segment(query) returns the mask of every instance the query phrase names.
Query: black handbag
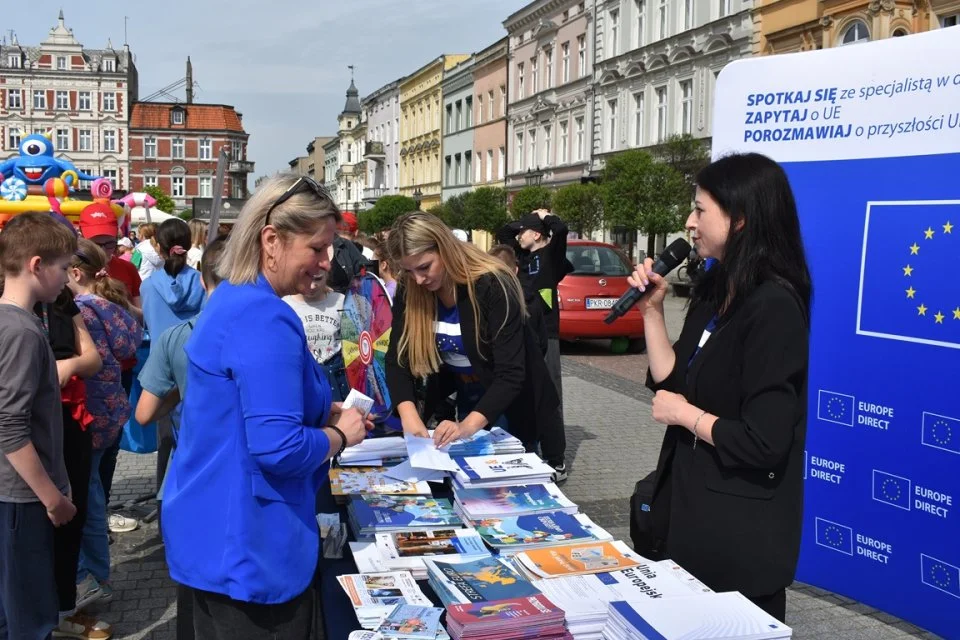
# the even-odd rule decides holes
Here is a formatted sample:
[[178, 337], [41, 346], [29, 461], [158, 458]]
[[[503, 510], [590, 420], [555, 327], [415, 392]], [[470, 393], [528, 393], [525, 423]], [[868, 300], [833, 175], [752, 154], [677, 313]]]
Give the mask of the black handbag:
[[661, 560], [665, 558], [662, 541], [657, 534], [654, 523], [653, 502], [653, 496], [656, 486], [657, 475], [655, 470], [636, 483], [634, 491], [630, 499], [630, 535], [635, 551], [641, 555], [651, 560]]

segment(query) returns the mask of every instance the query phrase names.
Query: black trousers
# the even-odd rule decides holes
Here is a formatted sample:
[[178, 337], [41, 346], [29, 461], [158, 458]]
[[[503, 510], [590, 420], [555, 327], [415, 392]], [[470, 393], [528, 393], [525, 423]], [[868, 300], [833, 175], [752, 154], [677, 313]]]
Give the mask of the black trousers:
[[72, 611], [76, 605], [76, 583], [78, 563], [87, 510], [88, 495], [90, 483], [92, 448], [92, 433], [81, 429], [79, 424], [75, 422], [66, 406], [63, 407], [63, 447], [65, 464], [72, 491], [72, 500], [77, 510], [75, 517], [67, 524], [54, 529], [54, 561], [56, 585], [60, 611]]
[[545, 363], [560, 400], [557, 419], [549, 423], [553, 427], [551, 431], [539, 434], [540, 446], [543, 459], [552, 466], [556, 467], [564, 464], [566, 444], [563, 414], [563, 402], [560, 347], [558, 338], [548, 338], [548, 350], [545, 355]]
[[225, 595], [192, 589], [193, 612], [195, 636], [196, 640], [310, 640], [313, 622], [314, 588], [309, 586], [306, 591], [288, 602], [274, 605], [263, 605], [234, 600]]
[[45, 507], [39, 502], [19, 503], [0, 502], [0, 640], [46, 640], [57, 623], [57, 596], [55, 587], [53, 549], [54, 528], [47, 515]]
[[785, 624], [786, 600], [786, 592], [784, 588], [768, 596], [755, 597], [749, 598], [752, 602], [776, 619]]

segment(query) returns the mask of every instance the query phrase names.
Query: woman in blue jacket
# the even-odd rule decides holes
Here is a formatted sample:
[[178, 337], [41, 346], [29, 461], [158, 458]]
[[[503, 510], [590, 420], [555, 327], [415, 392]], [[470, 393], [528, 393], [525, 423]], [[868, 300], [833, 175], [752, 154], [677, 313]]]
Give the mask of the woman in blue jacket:
[[166, 484], [162, 512], [167, 559], [172, 579], [192, 589], [196, 638], [308, 638], [313, 611], [309, 587], [318, 562], [319, 538], [314, 510], [315, 496], [328, 475], [328, 460], [364, 438], [366, 424], [357, 411], [332, 409], [328, 382], [309, 350], [301, 321], [282, 296], [308, 292], [315, 278], [330, 267], [328, 253], [340, 215], [326, 191], [307, 177], [278, 176], [267, 181], [246, 204], [229, 239], [218, 270], [225, 279], [204, 309], [186, 346], [189, 392], [184, 400], [180, 436]]

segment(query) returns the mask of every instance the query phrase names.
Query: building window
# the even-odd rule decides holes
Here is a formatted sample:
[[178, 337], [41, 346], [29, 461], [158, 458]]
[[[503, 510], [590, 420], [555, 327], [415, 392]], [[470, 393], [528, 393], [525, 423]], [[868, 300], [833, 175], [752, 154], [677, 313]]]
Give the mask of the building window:
[[587, 72], [586, 65], [586, 40], [584, 34], [577, 37], [578, 49], [578, 78], [581, 78], [585, 76]]
[[103, 92], [103, 112], [112, 112], [116, 111], [116, 100], [115, 93], [111, 92]]
[[486, 157], [486, 164], [485, 169], [486, 181], [493, 181], [493, 160], [494, 156], [492, 148], [491, 150], [487, 150]]
[[463, 114], [462, 101], [457, 100], [455, 104], [455, 131], [459, 131], [463, 129]]
[[46, 110], [46, 92], [42, 90], [35, 90], [33, 94], [33, 108], [36, 110]]
[[657, 142], [663, 142], [667, 134], [667, 86], [656, 88], [657, 108]]
[[157, 157], [157, 141], [155, 137], [151, 136], [145, 138], [144, 143], [144, 154], [145, 158], [153, 159]]
[[183, 198], [185, 195], [185, 176], [173, 176], [171, 180], [172, 183], [171, 196], [175, 198]]
[[567, 83], [570, 79], [570, 46], [569, 42], [564, 42], [562, 45], [562, 83]]
[[569, 154], [568, 149], [569, 140], [568, 137], [568, 120], [563, 120], [559, 122], [559, 144], [558, 149], [559, 153], [558, 164], [562, 165], [567, 163]]
[[498, 180], [503, 180], [505, 173], [505, 147], [499, 147], [498, 152], [498, 166], [497, 172]]
[[506, 89], [504, 85], [501, 85], [499, 89], [500, 95], [500, 115], [505, 116], [507, 111], [506, 104], [507, 106], [506, 97]]
[[16, 54], [8, 54], [8, 67], [15, 69], [18, 69], [22, 67], [22, 59], [20, 53]]
[[692, 80], [680, 81], [681, 97], [681, 133], [686, 134], [692, 134], [692, 129], [693, 94], [692, 87]]
[[543, 129], [544, 133], [543, 166], [551, 166], [552, 162], [552, 125], [544, 125]]
[[960, 14], [953, 14], [941, 18], [940, 23], [941, 27], [944, 28], [953, 26], [957, 26], [960, 22]]
[[540, 89], [538, 56], [535, 56], [530, 59], [530, 63], [532, 87], [531, 95], [536, 94]]
[[484, 103], [482, 94], [477, 94], [476, 99], [477, 108], [476, 111], [476, 120], [475, 124], [479, 125], [483, 123], [483, 115], [484, 109], [483, 107]]
[[528, 139], [528, 167], [532, 168], [537, 165], [537, 158], [536, 154], [537, 144], [537, 135], [535, 129], [529, 130], [527, 135]]
[[80, 129], [78, 137], [78, 151], [92, 151], [92, 130], [88, 129]]
[[487, 116], [488, 122], [493, 120], [495, 116], [494, 93], [491, 89], [487, 94], [488, 100], [488, 105]]
[[87, 91], [80, 91], [78, 94], [78, 107], [80, 111], [91, 111], [91, 92]]
[[731, 7], [730, 0], [718, 0], [718, 16], [722, 18], [730, 14]]
[[615, 150], [617, 147], [617, 129], [618, 103], [617, 99], [611, 99], [607, 101], [608, 128], [609, 132], [608, 143], [608, 150]]
[[462, 170], [463, 160], [461, 154], [457, 153], [459, 154], [454, 154], [455, 174], [455, 182], [454, 184], [458, 185], [462, 184]]
[[199, 160], [212, 160], [212, 142], [209, 138], [205, 138], [200, 140], [199, 145]]
[[475, 170], [474, 183], [481, 183], [482, 179], [481, 172], [482, 174], [483, 157], [482, 153], [478, 151], [475, 155], [476, 159]]
[[466, 151], [464, 155], [464, 168], [463, 181], [461, 184], [469, 183], [470, 178], [472, 174], [472, 151]]
[[554, 78], [553, 74], [554, 66], [554, 51], [552, 47], [545, 49], [544, 53], [545, 59], [545, 87], [549, 89], [554, 86]]
[[517, 67], [518, 71], [517, 81], [518, 81], [517, 89], [518, 93], [518, 99], [523, 99], [525, 96], [525, 84], [524, 63], [520, 62]]
[[201, 176], [198, 180], [199, 193], [199, 197], [208, 198], [212, 197], [212, 178], [208, 176]]
[[447, 133], [453, 132], [453, 105], [449, 103], [446, 107], [446, 129]]
[[575, 130], [576, 138], [575, 142], [576, 146], [575, 159], [578, 162], [583, 161], [584, 157], [584, 119], [582, 116], [575, 119]]
[[901, 27], [894, 30], [893, 34], [892, 32], [892, 37], [902, 37], [908, 35], [909, 35], [909, 33], [906, 29]]
[[516, 137], [515, 164], [515, 171], [522, 171], [524, 167], [523, 156], [524, 149], [523, 145], [524, 139], [523, 132], [517, 132]]
[[667, 17], [668, 13], [667, 4], [667, 0], [660, 0], [658, 8], [658, 26], [659, 30], [658, 35], [658, 39], [662, 39], [668, 37], [668, 24]]
[[69, 95], [67, 91], [61, 91], [57, 90], [55, 94], [55, 108], [58, 110], [69, 110]]
[[179, 137], [175, 137], [172, 141], [172, 151], [171, 155], [172, 159], [184, 159], [184, 139]]
[[172, 123], [176, 125], [180, 125], [184, 124], [184, 117], [185, 115], [183, 111], [179, 109], [177, 109], [172, 112]]
[[67, 58], [64, 56], [58, 56], [56, 59], [56, 66], [57, 70], [67, 70]]
[[694, 0], [684, 0], [683, 7], [683, 30], [687, 30], [691, 29], [693, 25], [694, 9]]
[[103, 70], [106, 72], [115, 72], [115, 60], [112, 58], [107, 58], [103, 60]]
[[22, 110], [22, 90], [9, 90], [7, 94], [7, 108], [10, 110]]
[[471, 95], [465, 99], [465, 110], [464, 127], [468, 127], [472, 126], [473, 122], [473, 99]]
[[104, 130], [103, 135], [103, 152], [117, 152], [116, 137], [116, 130]]
[[64, 151], [69, 150], [70, 144], [70, 130], [58, 128], [56, 131], [56, 149], [59, 151]]
[[619, 51], [619, 22], [620, 14], [619, 9], [614, 9], [609, 12], [610, 28], [609, 26], [610, 43], [610, 52], [607, 58], [615, 57]]
[[17, 127], [8, 127], [8, 149], [13, 150], [17, 149], [19, 147], [21, 140], [21, 130]]
[[117, 181], [117, 169], [103, 169], [102, 172], [103, 177], [109, 180], [115, 190], [118, 186]]
[[641, 91], [633, 94], [634, 106], [634, 147], [642, 147], [644, 143], [644, 94], [641, 89]]
[[452, 156], [445, 156], [445, 185], [452, 185], [452, 165]]
[[646, 4], [645, 0], [634, 0], [635, 20], [635, 27], [634, 38], [635, 48], [639, 48], [645, 44], [645, 20]]
[[840, 45], [847, 45], [870, 41], [870, 35], [867, 26], [863, 22], [858, 20], [852, 23], [844, 29], [841, 38]]
[[150, 174], [152, 175], [145, 175], [143, 181], [144, 187], [154, 187], [158, 186], [158, 180], [157, 175]]

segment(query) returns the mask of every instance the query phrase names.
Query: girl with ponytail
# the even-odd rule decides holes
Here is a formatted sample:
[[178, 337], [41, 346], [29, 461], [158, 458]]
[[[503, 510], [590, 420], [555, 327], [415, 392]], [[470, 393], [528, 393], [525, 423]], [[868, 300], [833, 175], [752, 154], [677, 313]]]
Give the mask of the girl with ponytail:
[[163, 266], [144, 282], [141, 288], [143, 304], [144, 321], [151, 337], [157, 338], [168, 328], [194, 317], [199, 311], [205, 299], [205, 292], [198, 271], [187, 265], [187, 253], [191, 246], [191, 232], [186, 222], [177, 218], [165, 220], [157, 229], [155, 238], [160, 256], [163, 260]]
[[78, 566], [79, 590], [83, 593], [99, 590], [105, 597], [112, 592], [109, 582], [110, 566], [106, 498], [99, 471], [100, 463], [105, 451], [115, 443], [130, 414], [130, 403], [121, 383], [121, 361], [134, 357], [142, 338], [142, 329], [130, 311], [131, 305], [124, 285], [107, 274], [107, 256], [94, 242], [81, 238], [69, 268], [69, 286], [102, 362], [100, 371], [85, 381], [87, 411], [94, 417], [89, 427], [92, 438], [92, 453], [86, 516]]

